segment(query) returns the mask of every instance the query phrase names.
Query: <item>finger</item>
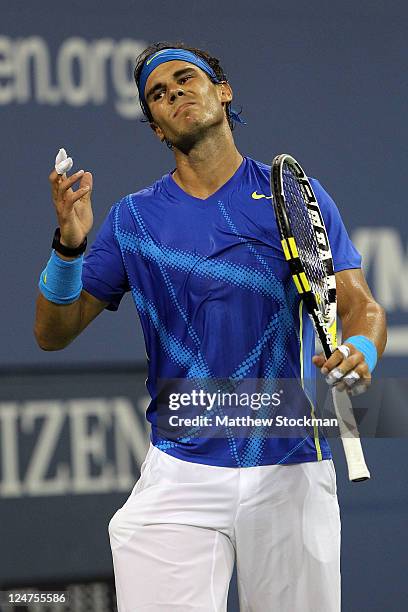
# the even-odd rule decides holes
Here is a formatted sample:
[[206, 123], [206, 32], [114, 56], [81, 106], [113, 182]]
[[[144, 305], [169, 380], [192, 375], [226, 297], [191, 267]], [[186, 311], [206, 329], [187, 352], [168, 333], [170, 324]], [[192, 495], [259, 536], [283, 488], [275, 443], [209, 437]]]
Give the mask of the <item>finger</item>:
[[336, 350], [333, 353], [322, 366], [321, 371], [323, 375], [326, 375], [340, 364], [344, 359], [344, 357], [340, 351]]
[[73, 209], [75, 204], [89, 193], [89, 188], [87, 185], [86, 187], [77, 189], [76, 191], [71, 191], [68, 197], [64, 203], [64, 206], [59, 209], [59, 216], [63, 221], [69, 216]]
[[80, 183], [80, 188], [86, 187], [87, 186], [89, 187], [89, 191], [92, 191], [93, 185], [93, 177], [91, 173], [89, 172], [85, 172], [82, 177]]
[[332, 386], [338, 384], [341, 379], [357, 365], [352, 356], [347, 359], [343, 359], [339, 366], [332, 369], [325, 378], [328, 385]]
[[84, 170], [80, 170], [75, 173], [69, 177], [61, 181], [58, 186], [58, 190], [60, 195], [64, 195], [66, 191], [72, 187], [83, 175], [84, 174]]
[[359, 375], [361, 379], [367, 380], [371, 381], [371, 374], [368, 365], [365, 361], [364, 361], [354, 368], [355, 370]]
[[312, 361], [315, 366], [319, 368], [321, 368], [326, 360], [326, 358], [324, 354], [322, 353], [318, 355], [314, 355], [312, 358]]
[[60, 178], [60, 176], [55, 169], [54, 167], [53, 169], [49, 175], [49, 177], [48, 178], [51, 184], [57, 183], [57, 182]]
[[332, 384], [337, 382], [344, 376], [349, 372], [355, 369], [364, 363], [364, 357], [360, 352], [356, 352], [346, 359], [343, 359], [340, 363], [340, 365], [330, 371], [326, 379], [328, 378], [328, 384]]
[[66, 175], [59, 175], [54, 168], [51, 172], [48, 178], [51, 186], [52, 197], [55, 204], [57, 201], [59, 196], [58, 195], [59, 187], [62, 181], [66, 179]]
[[85, 187], [77, 189], [75, 192], [72, 192], [72, 196], [70, 198], [70, 202], [72, 205], [83, 197], [89, 192], [90, 188], [89, 186], [85, 186]]

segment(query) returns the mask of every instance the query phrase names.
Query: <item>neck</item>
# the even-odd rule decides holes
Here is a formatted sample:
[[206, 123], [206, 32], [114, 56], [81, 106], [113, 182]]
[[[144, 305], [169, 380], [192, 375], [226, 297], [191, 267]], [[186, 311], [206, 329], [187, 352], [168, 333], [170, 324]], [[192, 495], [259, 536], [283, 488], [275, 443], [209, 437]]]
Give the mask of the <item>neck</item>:
[[242, 162], [242, 157], [235, 145], [231, 131], [227, 125], [223, 129], [211, 134], [200, 141], [186, 153], [175, 148], [176, 170], [173, 175], [174, 181], [185, 191], [196, 198], [205, 199], [214, 193], [232, 177]]

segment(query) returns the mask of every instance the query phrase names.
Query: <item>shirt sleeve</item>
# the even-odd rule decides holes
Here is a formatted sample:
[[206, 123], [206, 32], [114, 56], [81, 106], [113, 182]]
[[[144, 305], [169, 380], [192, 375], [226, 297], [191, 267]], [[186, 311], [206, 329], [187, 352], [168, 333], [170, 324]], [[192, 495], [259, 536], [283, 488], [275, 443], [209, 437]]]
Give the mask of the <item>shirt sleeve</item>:
[[116, 311], [124, 294], [130, 289], [121, 251], [117, 240], [114, 233], [115, 216], [119, 214], [119, 204], [115, 204], [111, 209], [109, 214], [102, 225], [92, 246], [89, 252], [84, 259], [82, 274], [83, 289], [98, 299], [109, 303], [106, 309]]
[[326, 227], [328, 235], [333, 258], [334, 270], [337, 272], [348, 269], [361, 268], [361, 256], [350, 239], [335, 202], [316, 179], [310, 179], [311, 184], [320, 207]]

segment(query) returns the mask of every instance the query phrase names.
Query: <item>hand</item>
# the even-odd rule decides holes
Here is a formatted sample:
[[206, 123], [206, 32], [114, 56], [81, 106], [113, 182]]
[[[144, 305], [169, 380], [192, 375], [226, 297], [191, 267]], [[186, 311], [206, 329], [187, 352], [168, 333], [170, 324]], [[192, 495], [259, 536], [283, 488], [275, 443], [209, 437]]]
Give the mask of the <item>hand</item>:
[[[82, 243], [92, 228], [93, 222], [93, 217], [91, 201], [91, 197], [93, 182], [92, 173], [81, 170], [68, 177], [64, 174], [60, 175], [54, 168], [49, 177], [52, 193], [53, 200], [56, 210], [59, 225], [61, 233], [61, 243], [70, 248], [76, 248]], [[78, 189], [74, 192], [73, 187], [80, 180]]]
[[323, 375], [325, 375], [327, 383], [331, 386], [335, 386], [340, 391], [346, 389], [352, 395], [358, 395], [366, 391], [371, 382], [371, 375], [363, 354], [352, 345], [347, 342], [343, 344], [348, 347], [350, 351], [350, 355], [346, 358], [339, 350], [335, 350], [328, 360], [324, 354], [316, 355], [312, 358], [314, 365], [320, 369]]

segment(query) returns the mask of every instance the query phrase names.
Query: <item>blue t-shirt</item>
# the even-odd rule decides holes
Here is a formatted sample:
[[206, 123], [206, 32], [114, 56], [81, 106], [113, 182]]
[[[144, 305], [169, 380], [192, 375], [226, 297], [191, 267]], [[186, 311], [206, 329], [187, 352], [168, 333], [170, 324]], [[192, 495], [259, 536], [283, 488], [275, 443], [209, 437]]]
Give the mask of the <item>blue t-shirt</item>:
[[[270, 196], [269, 166], [246, 157], [234, 175], [216, 192], [204, 200], [189, 195], [180, 188], [169, 173], [149, 187], [126, 197], [113, 206], [84, 262], [82, 287], [96, 298], [109, 303], [108, 309], [116, 311], [125, 292], [131, 291], [143, 329], [149, 368], [147, 386], [152, 399], [146, 415], [152, 425], [151, 442], [163, 451], [183, 460], [219, 466], [234, 467], [313, 461], [332, 457], [326, 439], [314, 429], [299, 437], [270, 437], [258, 429], [247, 437], [236, 437], [232, 428], [226, 428], [225, 437], [185, 436], [175, 439], [165, 439], [157, 429], [157, 381], [171, 379], [311, 379], [316, 376], [312, 361], [315, 337], [311, 321], [302, 308], [283, 253]], [[310, 179], [328, 230], [336, 271], [361, 267], [361, 258], [349, 238], [335, 204], [316, 179]], [[309, 413], [314, 409], [308, 404]]]

